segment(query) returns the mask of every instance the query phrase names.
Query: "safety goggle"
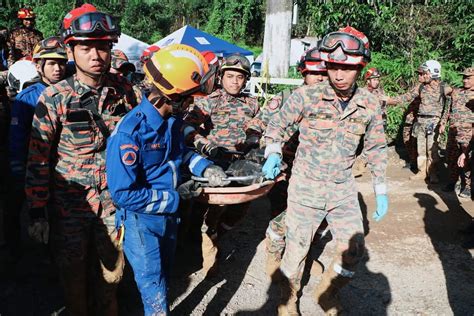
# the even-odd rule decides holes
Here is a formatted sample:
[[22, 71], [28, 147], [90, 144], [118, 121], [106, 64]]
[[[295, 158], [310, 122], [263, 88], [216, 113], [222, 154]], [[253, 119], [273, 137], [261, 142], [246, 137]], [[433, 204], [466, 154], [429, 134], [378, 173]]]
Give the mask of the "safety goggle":
[[227, 67], [235, 66], [240, 63], [241, 67], [248, 70], [250, 69], [250, 63], [248, 59], [246, 57], [238, 55], [233, 55], [231, 56], [230, 56], [224, 60], [223, 66], [229, 66]]
[[51, 37], [40, 41], [40, 49], [43, 50], [51, 50], [59, 48], [65, 48], [65, 46], [61, 40], [60, 37], [58, 37], [54, 36], [56, 37]]
[[307, 52], [305, 57], [305, 61], [312, 61], [316, 62], [321, 61], [321, 58], [320, 53], [318, 49], [312, 49], [312, 50]]
[[354, 36], [350, 34], [341, 32], [333, 32], [324, 37], [321, 43], [320, 50], [326, 52], [331, 52], [337, 49], [337, 47], [341, 47], [344, 53], [355, 55], [361, 55], [366, 56], [370, 55], [369, 51], [365, 48], [364, 44], [361, 40]]
[[97, 32], [114, 33], [120, 33], [120, 27], [119, 25], [112, 16], [99, 12], [94, 12], [92, 13], [85, 14], [74, 20], [71, 24], [69, 31], [73, 34], [88, 34]]

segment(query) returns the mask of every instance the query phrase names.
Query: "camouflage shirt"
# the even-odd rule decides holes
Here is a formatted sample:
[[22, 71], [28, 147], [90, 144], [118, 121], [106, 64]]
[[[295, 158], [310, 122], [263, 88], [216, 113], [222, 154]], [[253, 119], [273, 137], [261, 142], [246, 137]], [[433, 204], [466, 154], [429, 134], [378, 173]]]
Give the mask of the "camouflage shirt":
[[105, 217], [115, 210], [107, 187], [105, 168], [105, 147], [106, 139], [100, 129], [97, 118], [92, 112], [83, 105], [85, 99], [95, 98], [94, 105], [111, 133], [119, 120], [137, 104], [136, 97], [129, 82], [118, 76], [108, 73], [101, 88], [97, 89], [92, 88], [78, 81], [75, 76], [68, 80], [64, 80], [45, 89], [38, 101], [32, 125], [26, 180], [26, 191], [28, 204], [32, 208], [45, 207], [48, 203], [59, 216], [98, 216]]
[[[437, 124], [439, 123], [443, 125], [447, 124], [448, 115], [448, 111], [446, 99], [446, 95], [451, 93], [452, 89], [451, 87], [436, 80], [434, 84], [416, 84], [408, 93], [395, 97], [394, 99], [396, 103], [409, 103], [419, 96], [420, 100], [420, 103], [418, 108], [417, 119], [420, 123], [424, 124], [434, 122]], [[443, 90], [445, 95], [441, 95]]]
[[287, 138], [285, 130], [294, 124], [298, 124], [299, 132], [299, 144], [292, 172], [294, 175], [319, 181], [340, 183], [353, 181], [351, 169], [356, 156], [356, 151], [360, 141], [364, 136], [364, 150], [373, 178], [376, 193], [386, 193], [385, 172], [387, 163], [386, 142], [384, 133], [382, 117], [378, 100], [364, 88], [357, 88], [344, 111], [333, 89], [327, 82], [314, 85], [300, 87], [291, 95], [278, 114], [269, 123], [265, 137], [267, 147], [266, 155], [272, 152], [278, 152], [281, 145]]
[[378, 89], [373, 89], [369, 87], [367, 87], [367, 90], [379, 99], [379, 102], [381, 106], [383, 116], [385, 117], [386, 115], [386, 106], [385, 102], [382, 102], [382, 97], [383, 99], [386, 95], [384, 91], [381, 87], [376, 88]]
[[44, 38], [41, 32], [35, 29], [31, 30], [23, 26], [14, 29], [10, 34], [8, 43], [9, 53], [8, 61], [9, 67], [15, 62], [24, 57], [28, 56], [32, 57], [34, 46]]
[[463, 149], [467, 148], [469, 144], [473, 139], [474, 117], [474, 91], [461, 89], [463, 90], [455, 90], [453, 94], [453, 116], [455, 116], [455, 122], [457, 129], [456, 141], [460, 144]]
[[256, 98], [242, 94], [238, 96], [234, 96], [227, 94], [223, 88], [215, 91], [206, 97], [196, 98], [185, 117], [185, 122], [193, 129], [191, 132], [188, 126], [185, 130], [187, 144], [193, 143], [196, 148], [198, 143], [205, 144], [211, 143], [232, 150], [239, 150], [241, 146], [249, 135], [254, 135], [259, 137], [263, 128], [261, 125], [257, 130], [246, 128], [245, 123], [256, 117], [259, 112], [259, 106]]

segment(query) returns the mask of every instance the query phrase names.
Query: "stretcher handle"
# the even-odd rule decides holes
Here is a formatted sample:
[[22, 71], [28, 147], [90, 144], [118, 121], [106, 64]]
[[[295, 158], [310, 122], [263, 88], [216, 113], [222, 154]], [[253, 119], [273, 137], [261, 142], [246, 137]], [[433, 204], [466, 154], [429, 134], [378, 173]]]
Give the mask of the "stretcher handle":
[[[248, 176], [242, 176], [228, 177], [222, 180], [233, 181], [247, 181], [256, 179], [262, 175], [250, 175]], [[191, 179], [195, 181], [202, 182], [208, 182], [208, 178], [202, 177], [191, 176]]]

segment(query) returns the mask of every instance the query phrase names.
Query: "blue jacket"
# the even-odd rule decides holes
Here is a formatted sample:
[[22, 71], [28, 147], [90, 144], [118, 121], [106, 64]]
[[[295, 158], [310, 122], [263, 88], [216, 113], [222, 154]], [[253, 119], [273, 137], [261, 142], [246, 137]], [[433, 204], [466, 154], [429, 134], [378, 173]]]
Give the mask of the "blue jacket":
[[35, 110], [39, 97], [46, 87], [46, 84], [41, 81], [30, 86], [23, 90], [17, 95], [12, 107], [9, 135], [9, 158], [12, 175], [16, 178], [23, 180], [25, 176], [25, 171], [27, 155], [32, 122]]
[[213, 163], [185, 147], [182, 123], [182, 119], [171, 117], [165, 120], [149, 101], [144, 96], [142, 102], [121, 120], [107, 141], [106, 165], [108, 186], [115, 204], [120, 209], [142, 213], [153, 214], [174, 214], [178, 208], [179, 200], [179, 195], [176, 189], [181, 180], [180, 168], [182, 164], [188, 165], [192, 174], [201, 176], [206, 168]]

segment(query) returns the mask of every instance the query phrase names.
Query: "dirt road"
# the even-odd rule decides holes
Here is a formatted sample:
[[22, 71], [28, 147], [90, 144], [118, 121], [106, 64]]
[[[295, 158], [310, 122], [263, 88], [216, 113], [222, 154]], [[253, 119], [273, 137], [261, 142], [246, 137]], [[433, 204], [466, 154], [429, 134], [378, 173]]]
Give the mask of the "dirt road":
[[[462, 237], [457, 231], [467, 225], [474, 214], [474, 201], [458, 200], [455, 194], [441, 192], [442, 185], [427, 186], [423, 181], [409, 181], [410, 170], [401, 168], [402, 162], [392, 150], [388, 172], [390, 207], [389, 214], [381, 223], [370, 221], [375, 205], [369, 173], [357, 179], [363, 211], [367, 213], [366, 230], [367, 256], [357, 272], [355, 280], [342, 291], [341, 296], [347, 315], [474, 315], [474, 269], [473, 250], [469, 251], [461, 247]], [[205, 281], [199, 272], [201, 259], [198, 242], [189, 241], [178, 249], [177, 260], [171, 283], [173, 315], [274, 315], [279, 295], [278, 287], [265, 275], [265, 263], [264, 234], [269, 218], [269, 205], [267, 199], [260, 199], [254, 203], [248, 216], [240, 226], [225, 237], [219, 274], [213, 279]], [[54, 268], [45, 259], [46, 249], [36, 249], [29, 246], [19, 263], [12, 265], [0, 259], [0, 315], [48, 315], [62, 308], [62, 300]], [[312, 292], [320, 277], [306, 273], [300, 305], [302, 315], [321, 315], [322, 311], [312, 298]], [[140, 300], [128, 280], [120, 288], [121, 315], [140, 315]], [[322, 250], [321, 245], [315, 245], [312, 250], [313, 257], [322, 251], [321, 262], [328, 264], [332, 255], [333, 245], [328, 234], [324, 240], [328, 242]]]

